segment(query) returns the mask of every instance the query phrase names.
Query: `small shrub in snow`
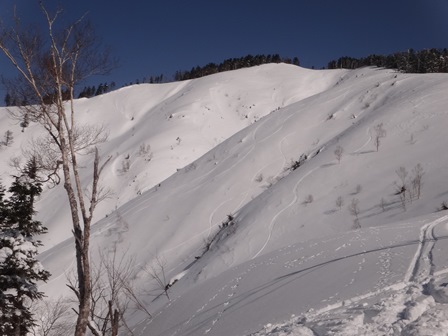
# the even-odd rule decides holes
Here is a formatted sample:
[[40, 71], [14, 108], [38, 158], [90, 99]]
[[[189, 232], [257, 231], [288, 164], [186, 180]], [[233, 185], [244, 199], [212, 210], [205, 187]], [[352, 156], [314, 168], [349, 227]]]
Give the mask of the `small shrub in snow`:
[[4, 137], [3, 141], [1, 141], [0, 145], [6, 146], [6, 147], [10, 146], [13, 142], [14, 137], [13, 136], [13, 132], [9, 130], [7, 130], [4, 135]]
[[263, 175], [264, 174], [260, 173], [256, 175], [254, 181], [259, 183], [263, 181]]
[[441, 205], [438, 209], [438, 211], [443, 211], [448, 210], [448, 201], [443, 201]]
[[148, 155], [151, 151], [151, 146], [148, 144], [144, 143], [140, 145], [137, 154], [138, 152], [138, 156], [143, 156]]
[[381, 123], [374, 126], [374, 144], [378, 153], [379, 149], [379, 148], [381, 144], [381, 139], [385, 137], [386, 137], [387, 134], [383, 127], [383, 123]]
[[360, 211], [359, 206], [359, 201], [357, 198], [353, 198], [348, 208], [348, 209], [350, 213], [354, 218], [353, 221], [354, 223], [353, 228], [355, 229], [359, 229], [361, 226], [360, 227], [359, 216]]
[[421, 164], [420, 163], [415, 166], [413, 170], [413, 174], [411, 182], [412, 192], [412, 196], [417, 198], [418, 199], [420, 198], [421, 194], [421, 189], [423, 185], [423, 180], [424, 170]]
[[272, 176], [270, 176], [266, 178], [266, 183], [265, 187], [268, 188], [269, 188], [274, 185], [274, 184], [278, 182], [278, 179]]
[[297, 169], [302, 165], [303, 165], [308, 158], [309, 157], [305, 154], [302, 154], [299, 159], [298, 161], [291, 159], [290, 163], [286, 166], [284, 170], [286, 171], [291, 170], [289, 171], [293, 171]]
[[129, 158], [125, 158], [121, 163], [122, 165], [120, 171], [120, 172], [125, 173], [129, 171], [130, 167], [130, 162]]
[[408, 187], [407, 184], [407, 180], [408, 172], [405, 167], [400, 167], [396, 172], [396, 173], [400, 180], [396, 185], [396, 190], [395, 194], [398, 195], [402, 206], [403, 210], [406, 210], [406, 200]]
[[385, 213], [386, 207], [386, 202], [384, 198], [381, 198], [379, 205], [383, 213], [384, 211]]
[[341, 210], [344, 204], [344, 198], [343, 200], [342, 196], [340, 196], [336, 199], [335, 203], [336, 207], [340, 210]]
[[306, 207], [307, 205], [312, 203], [314, 200], [314, 198], [312, 194], [308, 194], [310, 195], [306, 196], [305, 201], [304, 199], [303, 203]]
[[340, 163], [343, 153], [344, 152], [343, 147], [339, 146], [337, 146], [334, 152], [334, 154], [338, 162], [339, 163]]

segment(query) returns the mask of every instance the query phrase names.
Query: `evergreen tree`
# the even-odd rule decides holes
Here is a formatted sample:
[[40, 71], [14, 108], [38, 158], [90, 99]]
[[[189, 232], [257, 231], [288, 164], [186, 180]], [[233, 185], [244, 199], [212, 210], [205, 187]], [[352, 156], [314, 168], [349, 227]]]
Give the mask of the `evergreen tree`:
[[30, 307], [32, 302], [43, 297], [43, 293], [37, 290], [37, 281], [47, 281], [50, 275], [36, 259], [38, 246], [42, 245], [40, 241], [33, 239], [36, 235], [45, 233], [46, 229], [39, 221], [33, 220], [35, 198], [40, 195], [42, 188], [40, 183], [36, 182], [36, 165], [32, 161], [26, 168], [22, 176], [16, 177], [8, 191], [12, 194], [9, 199], [5, 199], [5, 189], [0, 185], [0, 335], [27, 335], [34, 322]]
[[4, 101], [6, 106], [8, 107], [12, 105], [12, 98], [10, 94], [8, 92], [5, 96]]

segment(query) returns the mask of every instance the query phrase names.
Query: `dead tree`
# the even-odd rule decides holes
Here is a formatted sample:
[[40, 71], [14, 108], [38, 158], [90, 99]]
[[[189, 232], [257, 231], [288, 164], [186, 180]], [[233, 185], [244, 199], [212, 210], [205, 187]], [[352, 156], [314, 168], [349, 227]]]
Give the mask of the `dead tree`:
[[418, 199], [420, 199], [422, 186], [423, 186], [423, 180], [424, 170], [421, 164], [419, 162], [414, 168], [412, 172], [413, 172], [413, 176], [411, 182], [413, 192], [413, 196], [417, 198]]
[[165, 268], [166, 266], [166, 262], [160, 255], [156, 255], [152, 263], [145, 266], [144, 270], [156, 284], [156, 288], [155, 291], [158, 292], [157, 297], [159, 297], [162, 292], [170, 301], [169, 290], [172, 285], [169, 280], [166, 276], [166, 272]]
[[354, 218], [353, 220], [354, 222], [353, 228], [355, 229], [359, 229], [361, 228], [359, 218], [360, 209], [359, 208], [359, 201], [357, 198], [353, 198], [348, 208], [348, 209], [350, 213]]
[[386, 137], [387, 134], [383, 127], [383, 123], [381, 123], [374, 126], [374, 133], [375, 131], [374, 138], [374, 142], [376, 149], [377, 153], [379, 150], [379, 148], [381, 143], [381, 139], [385, 137]]
[[74, 330], [74, 323], [71, 315], [70, 302], [66, 299], [61, 297], [54, 301], [50, 300], [43, 300], [34, 310], [34, 314], [37, 323], [32, 328], [30, 334], [34, 336], [55, 336], [72, 334]]
[[396, 185], [396, 189], [397, 189], [395, 194], [399, 196], [402, 207], [405, 212], [406, 210], [406, 200], [408, 188], [407, 181], [408, 172], [405, 167], [401, 166], [397, 171], [396, 169], [396, 173], [400, 180], [400, 182]]
[[[62, 11], [58, 10], [52, 15], [40, 0], [41, 11], [46, 21], [46, 32], [43, 36], [35, 29], [22, 29], [19, 18], [15, 13], [15, 25], [10, 28], [0, 27], [0, 50], [17, 70], [18, 78], [7, 82], [8, 92], [13, 92], [29, 103], [11, 111], [11, 115], [19, 120], [39, 123], [46, 132], [47, 137], [44, 141], [52, 149], [53, 159], [45, 163], [48, 172], [47, 179], [57, 183], [62, 180], [66, 192], [71, 213], [72, 229], [75, 240], [79, 301], [78, 317], [76, 325], [75, 336], [85, 336], [89, 319], [91, 290], [90, 267], [90, 228], [95, 208], [101, 197], [99, 183], [100, 176], [106, 162], [101, 163], [97, 144], [105, 140], [106, 136], [101, 127], [93, 127], [79, 124], [75, 117], [74, 94], [76, 85], [82, 80], [89, 76], [108, 72], [113, 66], [110, 56], [100, 48], [90, 24], [83, 18], [63, 28], [56, 22]], [[90, 186], [82, 186], [79, 174], [78, 158], [79, 154], [90, 154], [94, 156], [92, 171], [93, 178]], [[45, 154], [38, 151], [39, 147], [30, 150], [32, 158], [46, 158]], [[85, 196], [85, 189], [89, 189], [89, 194]]]
[[[115, 249], [107, 254], [99, 252], [100, 260], [99, 264], [92, 265], [91, 280], [91, 300], [88, 325], [90, 332], [95, 336], [117, 336], [119, 332], [125, 330], [130, 333], [130, 329], [126, 322], [126, 315], [132, 309], [138, 310], [144, 312], [150, 317], [152, 316], [146, 309], [144, 304], [136, 291], [134, 283], [136, 269], [135, 258], [127, 258], [127, 253], [123, 253], [121, 257], [117, 258], [117, 250]], [[73, 292], [79, 301], [79, 295], [75, 277], [69, 277], [68, 282], [68, 286]]]
[[343, 153], [344, 152], [343, 147], [339, 146], [337, 146], [334, 152], [334, 154], [338, 162], [339, 163], [340, 163]]

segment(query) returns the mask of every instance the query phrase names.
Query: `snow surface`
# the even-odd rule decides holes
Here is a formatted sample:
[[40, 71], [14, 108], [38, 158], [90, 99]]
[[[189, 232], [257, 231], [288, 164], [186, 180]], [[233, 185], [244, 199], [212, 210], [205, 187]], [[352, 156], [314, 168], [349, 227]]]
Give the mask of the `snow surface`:
[[[103, 175], [103, 184], [114, 190], [114, 196], [99, 207], [92, 235], [92, 259], [97, 260], [99, 251], [118, 251], [135, 257], [139, 267], [152, 263], [156, 255], [166, 260], [168, 275], [172, 282], [169, 302], [165, 296], [146, 298], [153, 319], [137, 312], [128, 317], [136, 335], [447, 335], [448, 313], [448, 292], [446, 288], [448, 269], [447, 244], [448, 214], [435, 211], [448, 196], [448, 163], [446, 130], [448, 123], [448, 74], [417, 75], [377, 69], [314, 71], [283, 64], [244, 69], [179, 83], [133, 86], [91, 99], [82, 99], [76, 102], [80, 122], [106, 125], [110, 138], [101, 148], [102, 157], [113, 156]], [[66, 275], [74, 266], [74, 251], [63, 187], [44, 191], [39, 204], [39, 218], [49, 229], [40, 260], [54, 276], [40, 288], [53, 298], [65, 292]], [[40, 132], [36, 124], [22, 132], [1, 109], [0, 135], [10, 128], [14, 133], [14, 145], [0, 150], [3, 181], [7, 180], [8, 160]], [[411, 179], [416, 164], [421, 164], [425, 172], [421, 197], [407, 202], [404, 210], [396, 193], [399, 178], [395, 171], [405, 166]], [[353, 229], [353, 219], [347, 207], [355, 197], [359, 202], [359, 229]], [[155, 286], [143, 270], [136, 274], [138, 289], [147, 290]], [[377, 152], [374, 143], [374, 127], [381, 122], [387, 133]], [[90, 157], [84, 157], [83, 181], [88, 184]], [[296, 170], [287, 169], [303, 155], [307, 157]], [[337, 145], [345, 151], [339, 164], [334, 154]], [[234, 217], [233, 224], [220, 227], [229, 214]], [[340, 195], [345, 202], [341, 209], [334, 203]], [[203, 253], [207, 240], [211, 249]]]

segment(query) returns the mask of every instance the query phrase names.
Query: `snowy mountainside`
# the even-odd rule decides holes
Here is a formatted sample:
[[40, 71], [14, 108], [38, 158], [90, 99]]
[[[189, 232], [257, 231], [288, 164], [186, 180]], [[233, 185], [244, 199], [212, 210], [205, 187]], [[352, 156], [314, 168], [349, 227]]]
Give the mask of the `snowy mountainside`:
[[[75, 107], [79, 124], [102, 125], [108, 133], [108, 140], [100, 148], [103, 159], [112, 158], [102, 175], [103, 185], [110, 189], [112, 195], [98, 206], [95, 216], [97, 220], [161, 182], [181, 168], [186, 166], [235, 133], [277, 109], [327, 89], [337, 82], [340, 74], [329, 71], [319, 73], [289, 65], [266, 65], [259, 67], [224, 73], [195, 80], [164, 84], [144, 84], [123, 88], [110, 93], [89, 99], [78, 99]], [[60, 185], [44, 193], [38, 205], [39, 218], [49, 229], [49, 233], [42, 238], [45, 250], [70, 236], [70, 218], [64, 188]], [[11, 129], [15, 138], [13, 145], [1, 149], [2, 160], [0, 171], [6, 183], [13, 172], [8, 164], [11, 158], [20, 154], [21, 147], [26, 147], [29, 140], [39, 136], [41, 131], [38, 125], [31, 125], [22, 133], [17, 120], [10, 120], [6, 108], [0, 108], [0, 135]], [[81, 165], [87, 167], [80, 172], [83, 182], [88, 186], [91, 176], [89, 157], [81, 158]]]
[[[352, 71], [313, 71], [282, 65], [269, 65], [208, 77], [201, 80], [157, 86], [161, 103], [142, 99], [144, 87], [129, 88], [99, 98], [78, 101], [81, 111], [89, 111], [89, 103], [115, 113], [111, 118], [89, 114], [90, 121], [108, 124], [112, 135], [102, 149], [103, 153], [116, 155], [103, 181], [120, 192], [114, 201], [118, 208], [93, 226], [93, 261], [98, 259], [98, 250], [125, 252], [135, 256], [139, 267], [146, 265], [157, 255], [164, 259], [169, 277], [178, 280], [170, 289], [171, 300], [161, 297], [148, 303], [153, 319], [136, 313], [129, 317], [136, 335], [325, 335], [375, 335], [375, 329], [386, 335], [423, 335], [424, 324], [446, 314], [444, 286], [448, 263], [446, 258], [448, 221], [446, 213], [434, 211], [448, 198], [448, 165], [446, 127], [448, 123], [448, 77], [443, 74], [423, 75], [401, 74], [394, 71], [364, 68]], [[68, 233], [53, 235], [55, 246], [41, 254], [41, 260], [54, 276], [42, 288], [51, 297], [64, 292], [65, 275], [73, 265], [72, 240], [63, 240]], [[400, 201], [397, 191], [401, 183], [397, 171], [404, 166], [408, 189], [419, 164], [423, 170], [421, 195]], [[147, 166], [137, 155], [140, 144], [150, 142], [153, 155]], [[148, 275], [141, 271], [136, 274], [136, 285], [143, 290], [152, 286]], [[134, 158], [128, 172], [116, 174], [127, 154]], [[375, 129], [380, 123], [386, 132], [376, 151]], [[57, 199], [56, 192], [48, 191], [41, 202]], [[211, 142], [200, 151], [196, 149], [204, 137]], [[339, 145], [343, 150], [340, 163], [334, 154]], [[347, 210], [354, 200], [357, 205], [356, 215]], [[241, 93], [250, 89], [251, 99], [243, 100]], [[221, 95], [216, 97], [215, 82], [220, 81]], [[213, 116], [200, 107], [213, 105]], [[50, 218], [56, 223], [52, 214], [40, 213], [41, 218]], [[156, 166], [156, 157], [171, 158], [162, 161]]]

